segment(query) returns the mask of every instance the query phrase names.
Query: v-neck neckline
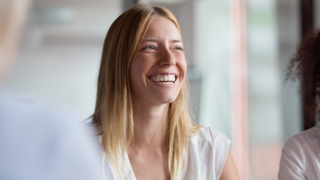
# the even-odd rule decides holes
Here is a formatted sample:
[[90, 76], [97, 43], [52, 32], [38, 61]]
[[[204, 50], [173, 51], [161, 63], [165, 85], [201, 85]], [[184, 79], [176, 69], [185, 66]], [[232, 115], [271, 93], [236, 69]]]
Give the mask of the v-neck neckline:
[[133, 178], [133, 180], [137, 180], [137, 178], [136, 178], [132, 167], [131, 164], [128, 153], [127, 152], [126, 150], [125, 152], [125, 161], [126, 167], [128, 171], [130, 179], [131, 178]]

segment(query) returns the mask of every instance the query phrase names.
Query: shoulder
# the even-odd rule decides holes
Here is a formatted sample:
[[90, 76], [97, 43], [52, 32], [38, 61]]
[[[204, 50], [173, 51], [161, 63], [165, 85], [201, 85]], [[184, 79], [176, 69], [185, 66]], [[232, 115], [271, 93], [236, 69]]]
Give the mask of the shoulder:
[[223, 155], [223, 157], [228, 152], [231, 142], [225, 135], [225, 134], [212, 129], [209, 127], [202, 127], [197, 135], [190, 139], [190, 146], [197, 151], [202, 152], [206, 151], [208, 155], [209, 154]]
[[204, 143], [202, 142], [213, 143], [221, 143], [230, 144], [230, 140], [226, 137], [224, 133], [222, 133], [210, 128], [211, 127], [202, 127], [197, 135], [192, 138], [191, 139], [191, 144], [200, 143], [198, 142]]
[[[302, 153], [304, 150], [309, 149], [313, 150], [316, 154], [319, 150], [319, 147], [316, 147], [317, 143], [320, 138], [320, 127], [318, 126], [312, 128], [302, 132], [289, 138], [284, 147], [282, 151], [284, 153]], [[301, 148], [303, 147], [309, 147], [307, 148]]]
[[231, 142], [225, 135], [225, 134], [212, 129], [209, 127], [202, 127], [197, 135], [190, 139], [190, 146], [191, 146], [200, 151], [208, 151], [212, 153], [216, 153], [218, 154], [222, 153], [225, 154], [228, 150], [231, 143]]
[[[79, 114], [73, 109], [64, 105], [59, 104], [55, 104], [46, 102], [35, 96], [26, 93], [16, 92], [0, 88], [0, 113], [1, 119], [10, 119], [11, 122], [16, 120], [21, 123], [25, 123], [29, 124], [43, 122], [47, 123], [60, 124], [68, 125], [68, 123], [79, 122], [81, 121]], [[7, 121], [0, 121], [3, 123], [12, 123]]]
[[[5, 172], [13, 177], [20, 171], [28, 172], [26, 179], [35, 179], [34, 177], [57, 179], [100, 179], [99, 163], [100, 159], [95, 155], [99, 152], [92, 142], [90, 137], [85, 135], [87, 129], [80, 125], [81, 120], [73, 109], [66, 109], [65, 107], [46, 103], [36, 98], [27, 98], [11, 93], [6, 93], [0, 92], [0, 150], [0, 167], [6, 167], [0, 169], [1, 172]], [[61, 164], [68, 169], [68, 172], [62, 171]], [[42, 162], [47, 162], [44, 167]]]
[[320, 147], [318, 142], [320, 138], [320, 127], [314, 127], [310, 129], [302, 132], [289, 138], [282, 150], [282, 152], [278, 177], [280, 180], [285, 179], [291, 179], [294, 177], [298, 177], [301, 179], [305, 179], [308, 170], [307, 166], [313, 167], [315, 161], [317, 164], [317, 157], [320, 155], [319, 152]]
[[[201, 128], [198, 134], [190, 140], [190, 149], [189, 153], [190, 163], [194, 165], [191, 166], [203, 167], [199, 175], [201, 174], [201, 179], [219, 179], [227, 157], [231, 141], [222, 133], [217, 131], [210, 128]], [[191, 169], [196, 169], [195, 167]]]
[[[80, 123], [82, 119], [78, 113], [74, 109], [69, 107], [65, 105], [56, 104], [47, 102], [36, 97], [28, 94], [10, 91], [0, 88], [0, 131], [2, 135], [5, 129], [8, 131], [17, 132], [21, 134], [27, 133], [24, 137], [29, 136], [29, 137], [34, 136], [41, 134], [41, 137], [46, 136], [53, 138], [57, 138], [64, 139], [72, 136], [76, 138], [78, 132], [81, 134], [84, 128], [82, 127]], [[18, 137], [18, 134], [12, 134], [11, 138]]]

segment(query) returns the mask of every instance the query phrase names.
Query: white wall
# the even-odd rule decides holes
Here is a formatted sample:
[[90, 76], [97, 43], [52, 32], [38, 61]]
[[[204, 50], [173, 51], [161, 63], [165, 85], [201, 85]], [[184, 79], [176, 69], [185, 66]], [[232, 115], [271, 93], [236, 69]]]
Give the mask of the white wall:
[[[120, 15], [122, 11], [122, 6], [121, 1], [103, 1], [99, 0], [78, 2], [73, 0], [56, 1], [42, 0], [36, 0], [34, 3], [34, 10], [42, 17], [34, 18], [34, 14], [31, 14], [29, 25], [24, 33], [24, 40], [22, 48], [17, 58], [16, 68], [12, 73], [10, 78], [6, 82], [6, 86], [13, 89], [30, 94], [30, 96], [37, 96], [51, 102], [57, 102], [75, 108], [80, 112], [83, 119], [89, 117], [93, 112], [95, 103], [96, 91], [96, 83], [103, 41], [109, 27], [116, 17]], [[70, 13], [63, 22], [63, 12]], [[60, 21], [55, 21], [54, 17], [60, 17]], [[44, 20], [50, 21], [48, 23], [42, 22]], [[39, 14], [39, 10], [44, 12]]]

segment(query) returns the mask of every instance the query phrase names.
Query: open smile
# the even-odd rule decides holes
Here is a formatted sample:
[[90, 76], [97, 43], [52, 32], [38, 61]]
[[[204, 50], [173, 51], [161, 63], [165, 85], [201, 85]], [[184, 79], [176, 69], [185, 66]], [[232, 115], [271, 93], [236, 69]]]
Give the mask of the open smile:
[[166, 74], [164, 73], [160, 73], [162, 74], [158, 74], [150, 76], [149, 77], [150, 80], [158, 84], [164, 84], [171, 85], [175, 83], [178, 78], [178, 75], [170, 73]]

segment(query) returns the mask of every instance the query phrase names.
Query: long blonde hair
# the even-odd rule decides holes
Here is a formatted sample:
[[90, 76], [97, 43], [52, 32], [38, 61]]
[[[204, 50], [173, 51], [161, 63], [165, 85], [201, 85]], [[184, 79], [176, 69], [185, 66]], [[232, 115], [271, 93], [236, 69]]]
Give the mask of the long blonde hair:
[[[97, 97], [95, 111], [92, 117], [94, 125], [102, 126], [102, 144], [108, 159], [118, 177], [124, 165], [123, 163], [126, 150], [133, 140], [134, 132], [134, 123], [131, 96], [129, 71], [131, 62], [154, 16], [162, 16], [167, 18], [173, 22], [181, 34], [180, 26], [172, 13], [168, 10], [162, 7], [154, 7], [143, 4], [139, 4], [126, 11], [115, 20], [111, 26], [105, 39], [103, 49], [98, 81]], [[189, 146], [189, 139], [197, 134], [201, 126], [192, 124], [188, 108], [188, 91], [185, 81], [180, 91], [178, 96], [174, 102], [170, 104], [168, 119], [169, 119], [167, 134], [167, 141], [169, 149], [168, 156], [168, 169], [171, 179], [177, 179], [186, 166], [186, 156], [183, 152], [185, 147]]]

